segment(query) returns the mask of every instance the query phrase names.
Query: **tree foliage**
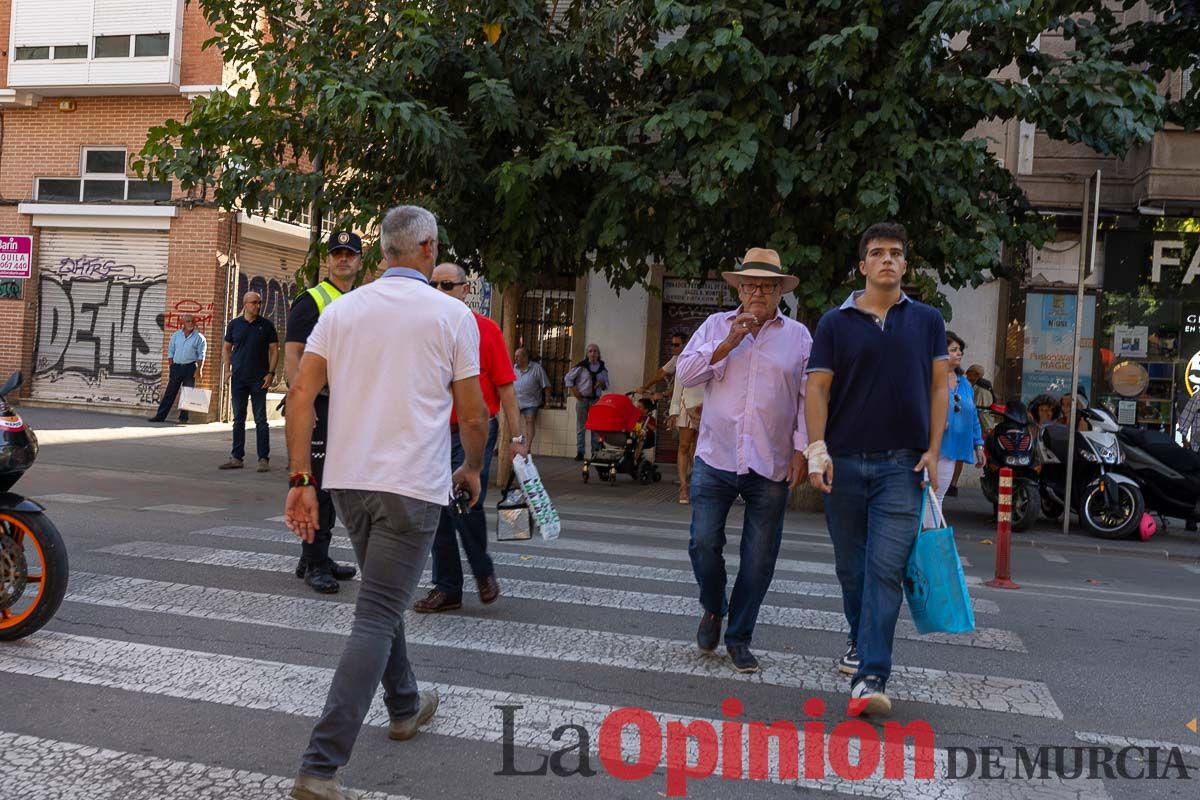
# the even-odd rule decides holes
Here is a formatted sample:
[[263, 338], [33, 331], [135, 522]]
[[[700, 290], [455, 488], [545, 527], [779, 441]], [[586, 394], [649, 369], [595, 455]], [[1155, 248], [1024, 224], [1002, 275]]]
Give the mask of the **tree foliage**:
[[[1159, 91], [1170, 71], [1197, 62], [1200, 16], [1194, 1], [1067, 2], [1060, 0], [779, 0], [768, 2], [641, 0], [515, 0], [392, 2], [352, 0], [200, 0], [227, 63], [236, 67], [241, 86], [195, 101], [189, 117], [154, 130], [145, 151], [147, 164], [223, 205], [262, 211], [277, 197], [286, 213], [304, 209], [320, 184], [328, 219], [367, 228], [391, 204], [417, 201], [436, 211], [455, 257], [501, 282], [535, 282], [540, 274], [602, 270], [616, 287], [643, 280], [651, 262], [665, 262], [676, 274], [703, 274], [758, 244], [772, 246], [802, 279], [797, 296], [811, 310], [828, 307], [849, 277], [859, 231], [883, 217], [904, 222], [913, 241], [912, 265], [953, 287], [976, 283], [997, 266], [1001, 246], [1043, 241], [1051, 231], [975, 130], [985, 121], [1026, 119], [1057, 138], [1121, 156], [1169, 124], [1200, 124], [1200, 79], [1187, 99]], [[1037, 48], [1038, 36], [1061, 33], [1066, 48]], [[308, 167], [320, 154], [323, 174]]]

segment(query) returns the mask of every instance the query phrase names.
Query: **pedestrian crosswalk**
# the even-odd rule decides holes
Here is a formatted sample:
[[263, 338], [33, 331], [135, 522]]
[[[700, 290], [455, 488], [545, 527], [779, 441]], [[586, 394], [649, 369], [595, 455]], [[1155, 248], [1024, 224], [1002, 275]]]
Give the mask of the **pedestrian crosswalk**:
[[[417, 678], [440, 693], [441, 707], [425, 732], [450, 764], [458, 741], [491, 747], [496, 758], [478, 771], [489, 776], [499, 768], [502, 744], [542, 752], [560, 751], [562, 726], [579, 726], [590, 733], [593, 753], [604, 721], [625, 704], [643, 707], [662, 725], [703, 721], [723, 731], [731, 725], [720, 709], [723, 697], [770, 699], [769, 713], [799, 725], [805, 698], [822, 697], [830, 710], [817, 739], [803, 739], [799, 756], [819, 742], [826, 759], [845, 705], [848, 679], [833, 668], [846, 629], [830, 552], [786, 545], [758, 624], [755, 649], [763, 669], [754, 675], [736, 675], [723, 655], [700, 655], [692, 639], [699, 610], [686, 551], [686, 534], [659, 528], [656, 536], [636, 536], [637, 519], [626, 517], [610, 536], [597, 521], [559, 541], [490, 544], [504, 593], [498, 605], [484, 609], [470, 602], [458, 613], [405, 616], [407, 642], [422, 655]], [[68, 684], [162, 703], [169, 699], [220, 706], [232, 715], [264, 712], [310, 719], [319, 715], [336, 659], [238, 647], [234, 629], [345, 637], [352, 625], [354, 580], [336, 597], [315, 596], [291, 576], [296, 560], [295, 538], [278, 523], [198, 527], [183, 536], [139, 534], [77, 555], [61, 622], [26, 640], [0, 646], [0, 674]], [[900, 720], [935, 719], [960, 730], [1016, 719], [1048, 726], [1070, 722], [1045, 680], [1023, 667], [1028, 647], [1019, 634], [1001, 626], [1000, 607], [991, 597], [974, 597], [980, 627], [971, 636], [919, 635], [903, 614], [896, 635], [907, 645], [888, 685]], [[0, 786], [39, 786], [28, 798], [87, 797], [177, 798], [283, 798], [292, 777], [207, 765], [168, 751], [144, 753], [105, 748], [79, 740], [65, 718], [61, 731], [0, 732]], [[946, 778], [947, 751], [939, 745], [932, 779], [886, 777], [881, 769], [862, 778], [790, 776], [778, 749], [770, 749], [765, 780], [737, 783], [738, 797], [794, 797], [796, 788], [828, 795], [925, 799], [1013, 797], [1012, 788], [988, 781]], [[1053, 799], [1107, 798], [1103, 781], [1051, 777], [1037, 782], [1037, 796]], [[668, 747], [660, 740], [655, 778], [621, 786], [623, 797], [662, 797]], [[151, 622], [213, 632], [213, 646], [193, 638], [183, 646], [147, 632]], [[372, 800], [431, 795], [404, 781], [374, 782]], [[620, 738], [627, 764], [639, 753], [641, 739], [631, 727]], [[375, 729], [389, 722], [380, 697], [366, 720]], [[734, 734], [742, 739], [739, 759], [749, 758], [748, 726], [737, 724]], [[87, 620], [103, 614], [122, 621], [83, 632]], [[526, 675], [552, 672], [558, 680], [531, 682]], [[613, 684], [629, 689], [624, 703], [613, 700]], [[278, 744], [299, 756], [304, 740]], [[730, 547], [730, 578], [737, 567], [736, 546]], [[696, 740], [687, 749], [692, 764], [699, 758]], [[333, 546], [347, 549], [348, 538], [337, 535]], [[588, 614], [604, 622], [580, 628]], [[611, 687], [593, 696], [592, 682]], [[507, 721], [497, 708], [514, 708]]]

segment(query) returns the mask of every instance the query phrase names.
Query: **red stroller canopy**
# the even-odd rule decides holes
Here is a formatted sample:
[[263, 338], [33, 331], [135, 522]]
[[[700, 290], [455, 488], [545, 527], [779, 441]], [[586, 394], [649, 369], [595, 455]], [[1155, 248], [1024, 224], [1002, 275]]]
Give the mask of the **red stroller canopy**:
[[593, 404], [588, 413], [585, 429], [590, 431], [609, 432], [613, 431], [631, 433], [641, 416], [641, 412], [636, 404], [627, 396], [623, 394], [611, 393], [603, 396]]

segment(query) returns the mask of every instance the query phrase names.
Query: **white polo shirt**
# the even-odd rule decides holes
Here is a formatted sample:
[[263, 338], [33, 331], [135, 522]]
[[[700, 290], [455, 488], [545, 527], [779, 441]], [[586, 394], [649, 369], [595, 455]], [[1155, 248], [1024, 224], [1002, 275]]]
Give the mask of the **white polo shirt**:
[[322, 313], [306, 344], [306, 352], [326, 358], [330, 401], [323, 488], [369, 490], [393, 493], [441, 505], [448, 503], [451, 492], [449, 420], [452, 406], [450, 383], [479, 375], [479, 329], [468, 306], [417, 280], [399, 276], [381, 278], [342, 296]]

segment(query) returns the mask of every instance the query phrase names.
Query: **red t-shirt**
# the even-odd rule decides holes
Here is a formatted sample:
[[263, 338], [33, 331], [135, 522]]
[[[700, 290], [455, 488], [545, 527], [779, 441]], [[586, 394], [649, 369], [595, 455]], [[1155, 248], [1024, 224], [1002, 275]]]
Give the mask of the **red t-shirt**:
[[[480, 342], [480, 382], [482, 392], [490, 417], [496, 416], [500, 409], [500, 401], [496, 387], [514, 383], [516, 378], [511, 359], [508, 354], [503, 335], [499, 326], [488, 317], [473, 312], [478, 326]], [[451, 424], [457, 423], [456, 409], [452, 410]]]

